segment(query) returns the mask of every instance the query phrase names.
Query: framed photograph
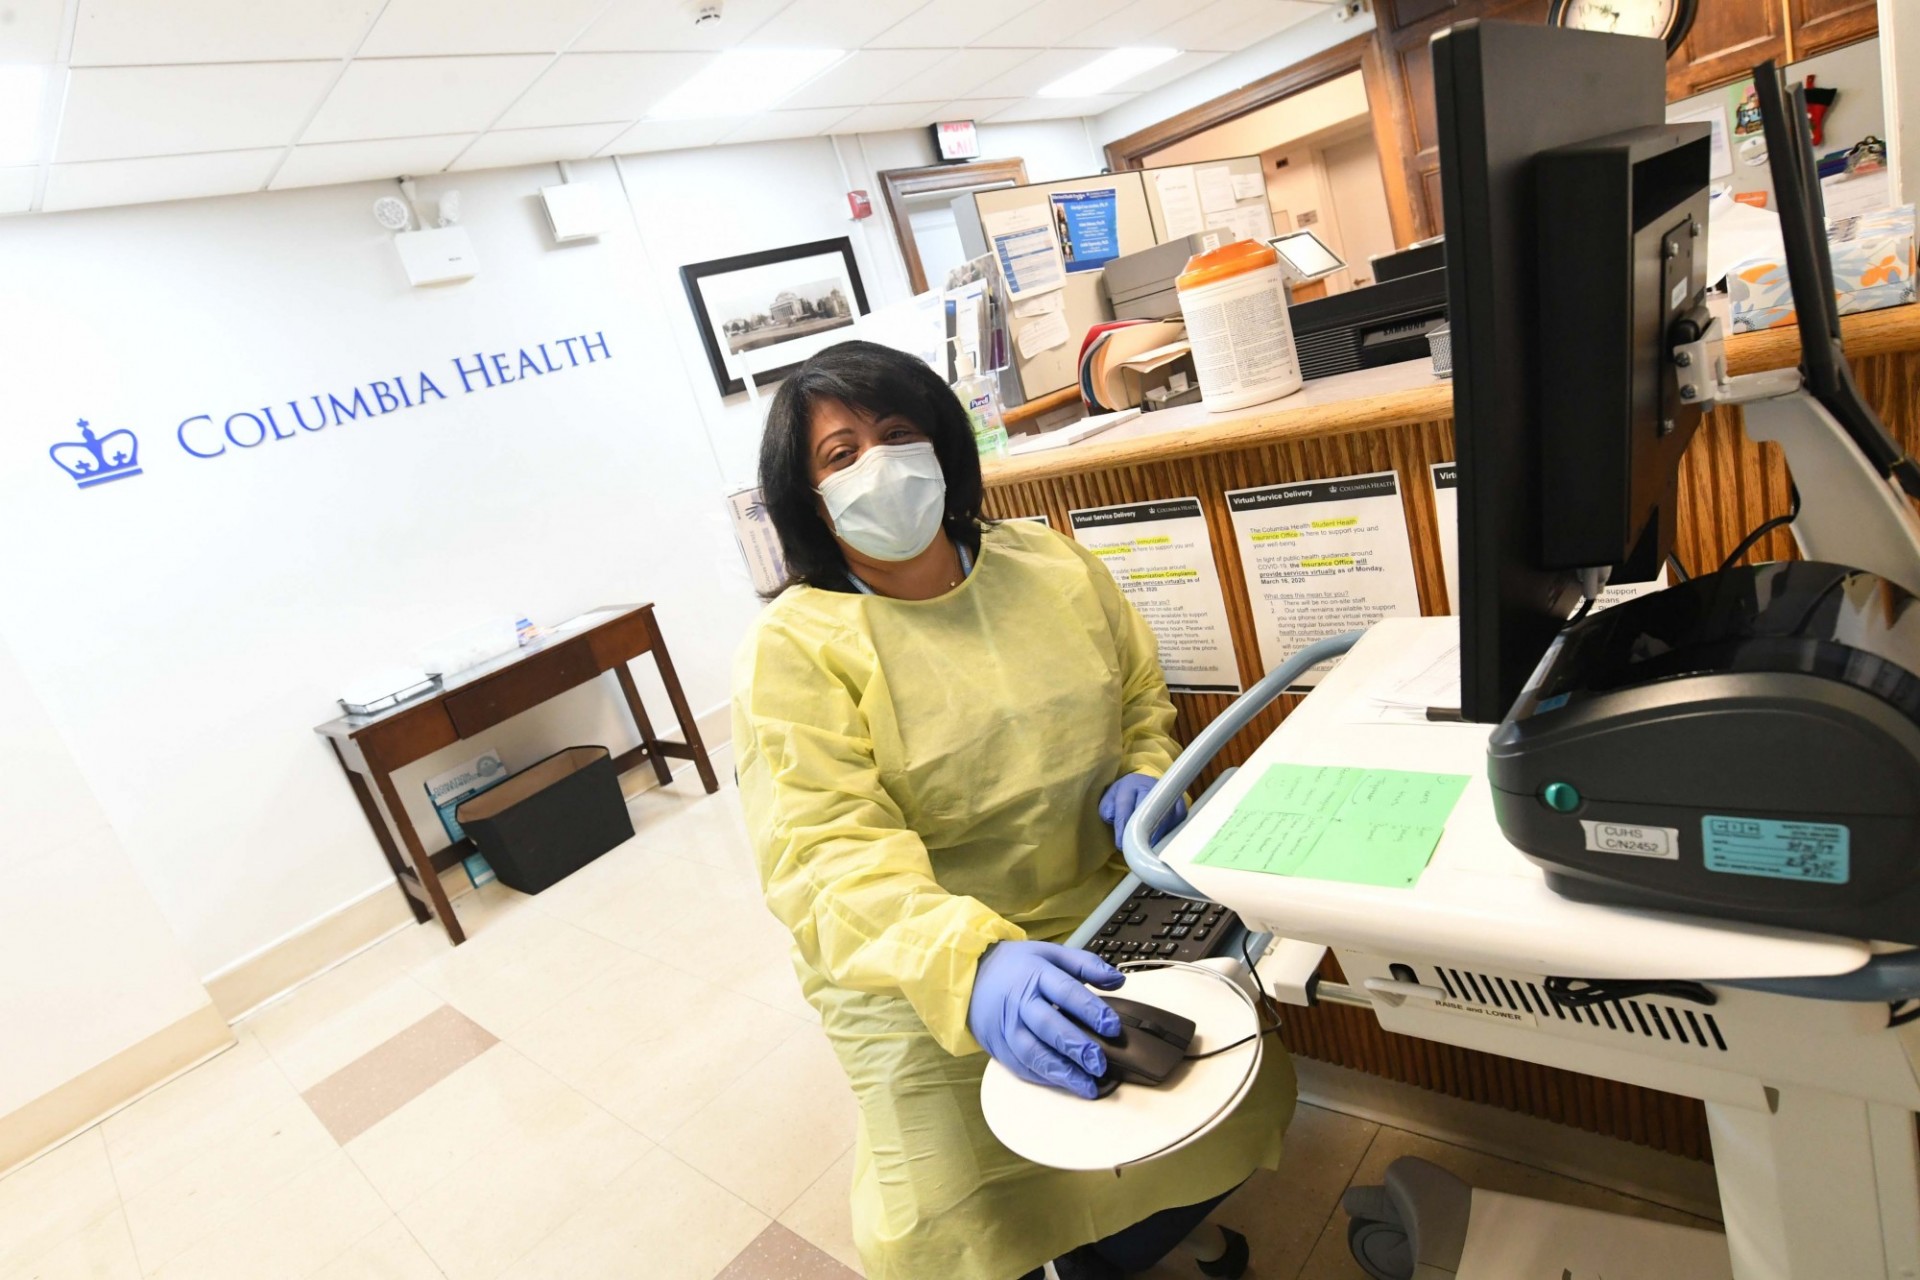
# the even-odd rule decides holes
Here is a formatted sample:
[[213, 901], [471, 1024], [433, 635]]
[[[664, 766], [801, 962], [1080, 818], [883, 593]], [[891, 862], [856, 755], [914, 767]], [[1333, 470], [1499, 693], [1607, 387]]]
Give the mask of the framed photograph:
[[849, 238], [841, 237], [683, 266], [681, 274], [716, 382], [723, 396], [745, 391], [743, 379], [734, 372], [745, 354], [778, 348], [791, 359], [768, 368], [768, 356], [755, 357], [757, 386], [778, 381], [813, 352], [852, 335], [832, 332], [849, 328], [869, 309]]

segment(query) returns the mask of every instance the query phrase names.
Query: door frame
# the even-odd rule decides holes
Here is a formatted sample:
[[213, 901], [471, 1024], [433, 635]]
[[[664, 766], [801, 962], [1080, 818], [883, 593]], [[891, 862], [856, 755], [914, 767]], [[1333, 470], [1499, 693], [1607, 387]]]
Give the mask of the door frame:
[[1006, 185], [1023, 186], [1029, 183], [1022, 158], [1005, 158], [881, 171], [877, 175], [898, 245], [907, 271], [911, 292], [917, 296], [929, 288], [905, 206], [906, 198], [933, 193]]
[[1371, 32], [1352, 38], [1279, 71], [1107, 144], [1104, 152], [1110, 170], [1145, 168], [1145, 156], [1270, 104], [1355, 71], [1362, 73], [1395, 242], [1405, 245], [1419, 238], [1404, 165], [1400, 163], [1403, 107]]

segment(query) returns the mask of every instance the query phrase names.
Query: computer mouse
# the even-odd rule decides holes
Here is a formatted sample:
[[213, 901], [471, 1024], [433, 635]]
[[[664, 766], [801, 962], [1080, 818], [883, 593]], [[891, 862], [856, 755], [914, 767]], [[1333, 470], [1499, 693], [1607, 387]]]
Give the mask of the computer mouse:
[[1109, 1069], [1098, 1079], [1098, 1097], [1106, 1097], [1120, 1084], [1161, 1085], [1184, 1059], [1196, 1033], [1195, 1022], [1152, 1005], [1119, 997], [1101, 996], [1105, 1003], [1115, 1011], [1122, 1025], [1118, 1034], [1111, 1037], [1093, 1031], [1105, 1054]]

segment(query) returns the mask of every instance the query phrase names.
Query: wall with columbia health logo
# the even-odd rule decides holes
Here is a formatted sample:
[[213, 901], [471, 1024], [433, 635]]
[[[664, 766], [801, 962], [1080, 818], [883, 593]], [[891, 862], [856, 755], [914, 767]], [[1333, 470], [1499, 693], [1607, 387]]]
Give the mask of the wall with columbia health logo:
[[[369, 208], [382, 183], [9, 220], [0, 224], [0, 546], [0, 633], [198, 973], [211, 974], [364, 894], [396, 890], [328, 749], [311, 733], [348, 681], [408, 661], [425, 645], [490, 617], [526, 615], [549, 623], [601, 604], [654, 601], [697, 712], [725, 704], [731, 648], [756, 608], [726, 519], [721, 476], [656, 277], [631, 224], [622, 218], [597, 242], [555, 248], [533, 193], [555, 180], [551, 167], [454, 175], [421, 183], [426, 196], [457, 186], [482, 270], [471, 282], [411, 289]], [[589, 686], [505, 730], [528, 741], [626, 743], [630, 730], [615, 697]], [[610, 162], [575, 168], [623, 205]]]

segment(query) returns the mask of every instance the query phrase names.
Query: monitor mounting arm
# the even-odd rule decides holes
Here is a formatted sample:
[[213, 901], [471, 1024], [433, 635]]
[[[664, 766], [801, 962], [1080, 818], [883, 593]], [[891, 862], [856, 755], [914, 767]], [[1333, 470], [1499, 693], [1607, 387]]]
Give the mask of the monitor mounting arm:
[[1799, 368], [1728, 376], [1724, 338], [1729, 323], [1721, 300], [1714, 314], [1697, 308], [1698, 323], [1680, 323], [1672, 358], [1681, 399], [1691, 404], [1742, 408], [1748, 438], [1779, 443], [1800, 494], [1800, 511], [1790, 528], [1803, 558], [1872, 572], [1920, 596], [1920, 522], [1906, 496], [1872, 464], [1832, 414], [1805, 387]]

